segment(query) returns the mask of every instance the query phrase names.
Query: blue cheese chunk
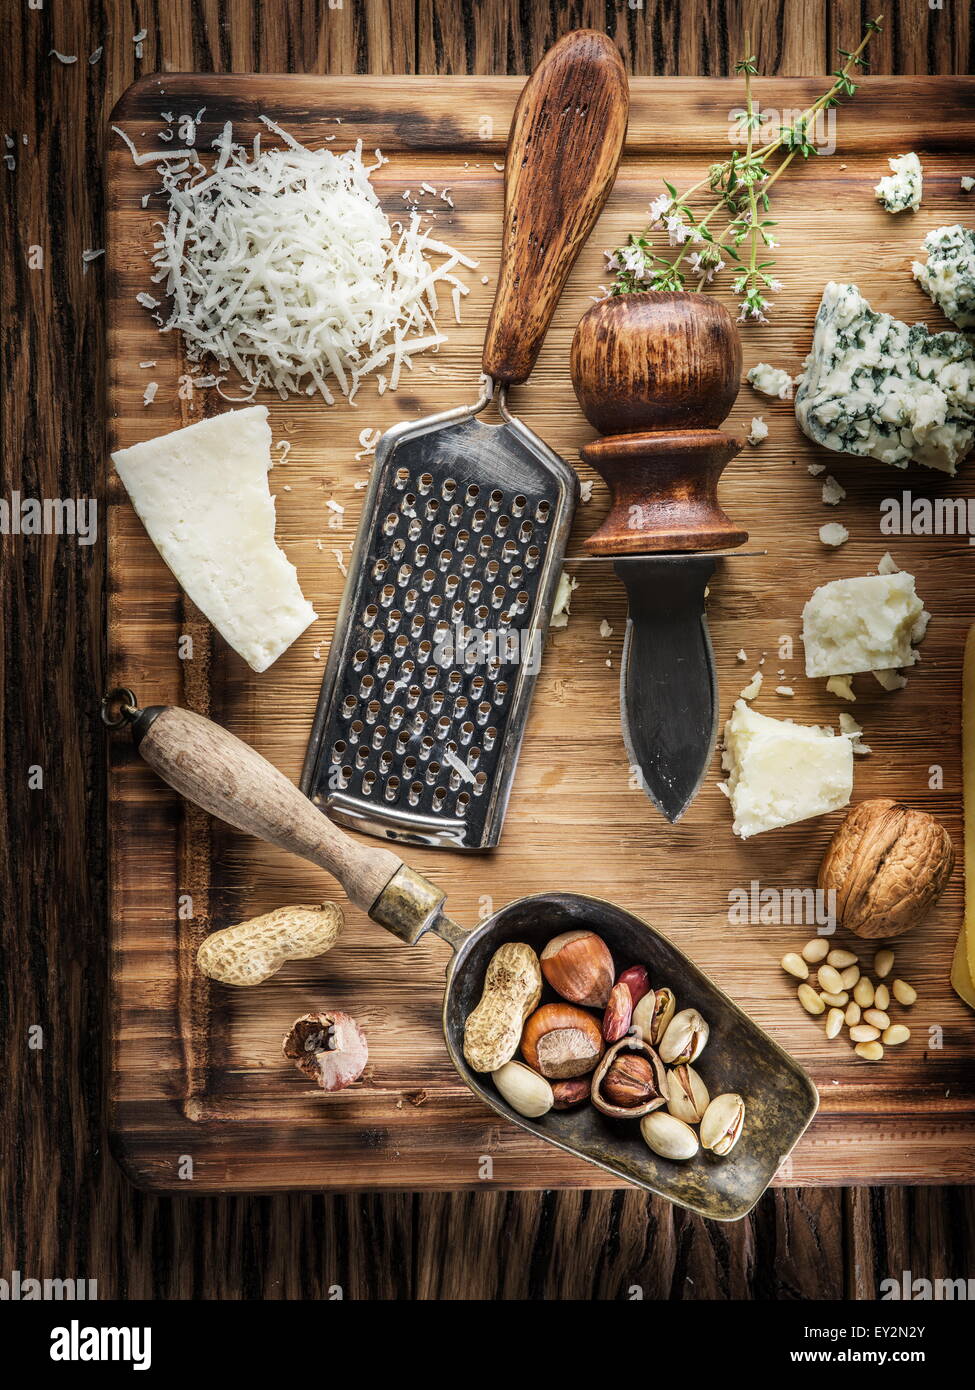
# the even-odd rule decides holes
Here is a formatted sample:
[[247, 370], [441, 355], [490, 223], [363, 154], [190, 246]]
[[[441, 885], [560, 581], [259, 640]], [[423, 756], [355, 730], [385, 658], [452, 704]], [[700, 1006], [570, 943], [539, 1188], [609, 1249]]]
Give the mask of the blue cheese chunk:
[[755, 390], [768, 396], [785, 400], [793, 397], [793, 380], [790, 374], [767, 363], [759, 362], [747, 372], [747, 381]]
[[840, 808], [849, 803], [853, 786], [853, 753], [850, 739], [826, 727], [802, 725], [760, 714], [739, 698], [725, 727], [722, 765], [729, 773], [728, 781], [718, 784], [729, 798], [734, 814], [733, 832], [743, 839]]
[[833, 451], [871, 457], [904, 469], [911, 460], [953, 475], [975, 440], [975, 357], [972, 343], [963, 333], [929, 333], [924, 324], [908, 325], [886, 314], [874, 312], [854, 284], [827, 283], [815, 322], [812, 349], [805, 362], [794, 403], [799, 426], [809, 438]]
[[892, 214], [908, 210], [915, 211], [920, 207], [923, 179], [920, 161], [916, 153], [909, 153], [902, 156], [887, 159], [892, 174], [881, 178], [875, 188], [875, 195], [885, 209]]
[[112, 454], [113, 462], [152, 541], [191, 600], [255, 672], [263, 672], [318, 616], [302, 594], [295, 569], [275, 541], [275, 506], [267, 483], [271, 462], [271, 433], [266, 406], [253, 406], [242, 410], [230, 411]]
[[928, 295], [941, 309], [945, 316], [964, 329], [975, 329], [975, 233], [958, 224], [935, 229], [925, 237], [921, 247], [928, 257], [926, 265], [918, 261], [913, 262], [913, 275]]

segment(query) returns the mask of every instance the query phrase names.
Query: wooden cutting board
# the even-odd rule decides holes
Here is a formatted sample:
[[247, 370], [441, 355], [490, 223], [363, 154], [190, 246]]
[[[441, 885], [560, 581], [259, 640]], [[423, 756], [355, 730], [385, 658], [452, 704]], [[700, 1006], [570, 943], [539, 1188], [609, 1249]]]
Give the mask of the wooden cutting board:
[[[952, 834], [960, 860], [938, 909], [897, 947], [896, 971], [918, 987], [911, 1042], [871, 1066], [802, 1012], [777, 960], [814, 933], [801, 923], [734, 921], [731, 894], [809, 887], [839, 814], [738, 842], [715, 768], [685, 820], [671, 828], [632, 785], [619, 727], [618, 678], [626, 599], [608, 564], [579, 564], [570, 624], [549, 639], [500, 848], [487, 857], [409, 850], [408, 862], [446, 889], [451, 915], [472, 924], [506, 901], [537, 890], [576, 890], [611, 899], [660, 927], [810, 1071], [822, 1094], [821, 1112], [777, 1180], [797, 1184], [961, 1182], [975, 1177], [975, 1020], [947, 984], [962, 902], [959, 714], [961, 653], [975, 598], [968, 538], [881, 535], [880, 503], [891, 496], [966, 497], [975, 463], [953, 480], [915, 466], [905, 472], [819, 450], [799, 433], [789, 402], [768, 401], [744, 385], [727, 427], [746, 434], [753, 414], [769, 422], [769, 439], [728, 468], [722, 500], [765, 556], [726, 562], [711, 586], [709, 616], [721, 685], [722, 718], [764, 654], [765, 689], [754, 707], [773, 716], [836, 724], [840, 708], [852, 708], [874, 752], [856, 762], [855, 799], [893, 795], [938, 815]], [[231, 990], [200, 978], [194, 952], [206, 933], [286, 903], [342, 899], [336, 884], [311, 866], [211, 822], [160, 785], [123, 738], [111, 741], [112, 1007], [111, 1125], [116, 1155], [134, 1182], [158, 1190], [609, 1186], [610, 1176], [498, 1121], [461, 1084], [447, 1060], [438, 1023], [446, 954], [439, 940], [406, 948], [349, 906], [341, 944], [318, 962], [292, 964], [257, 989]], [[141, 150], [157, 148], [161, 112], [204, 114], [196, 142], [203, 151], [228, 119], [246, 141], [264, 112], [309, 144], [341, 149], [357, 138], [389, 159], [372, 181], [391, 215], [403, 212], [403, 189], [449, 188], [454, 207], [424, 192], [438, 235], [479, 260], [459, 326], [441, 310], [449, 341], [436, 356], [419, 357], [394, 396], [364, 386], [353, 407], [263, 394], [282, 461], [271, 473], [280, 540], [322, 618], [265, 674], [253, 675], [184, 597], [144, 532], [109, 464], [109, 651], [112, 682], [133, 686], [141, 704], [182, 703], [220, 721], [298, 779], [371, 459], [356, 459], [361, 433], [473, 400], [498, 263], [504, 145], [519, 78], [158, 76], [130, 87], [113, 116]], [[937, 328], [948, 326], [912, 280], [909, 265], [928, 229], [974, 216], [975, 196], [960, 192], [959, 176], [975, 173], [975, 81], [952, 78], [869, 79], [836, 116], [836, 153], [791, 170], [775, 188], [780, 292], [769, 326], [743, 329], [745, 369], [761, 360], [798, 372], [825, 281], [854, 280], [874, 307]], [[531, 382], [514, 392], [514, 409], [587, 478], [577, 451], [591, 436], [568, 383], [568, 349], [574, 326], [606, 278], [602, 253], [639, 228], [665, 177], [683, 191], [728, 151], [729, 114], [742, 100], [735, 80], [635, 79], [625, 160], [609, 204], [569, 283]], [[160, 333], [134, 296], [150, 287], [146, 258], [162, 209], [154, 166], [137, 167], [116, 135], [108, 139], [109, 446], [129, 446], [229, 407], [213, 392], [187, 400], [178, 339]], [[890, 695], [860, 676], [856, 706], [846, 707], [801, 673], [800, 610], [817, 583], [872, 572], [886, 549], [909, 571], [934, 618], [906, 690]], [[368, 1031], [371, 1061], [362, 1086], [326, 1098], [281, 1057], [281, 1040], [297, 1015], [326, 1006], [351, 1011]], [[888, 216], [872, 197], [887, 157], [915, 149], [925, 165], [925, 199], [917, 215]], [[820, 79], [759, 81], [765, 111], [803, 109], [822, 91]], [[579, 507], [570, 555], [606, 514], [606, 493], [597, 478], [591, 502]], [[839, 507], [825, 507], [807, 464], [824, 463], [849, 494]], [[851, 540], [835, 553], [820, 545], [818, 527], [834, 519], [848, 526]], [[142, 405], [148, 381], [159, 383], [154, 403]]]

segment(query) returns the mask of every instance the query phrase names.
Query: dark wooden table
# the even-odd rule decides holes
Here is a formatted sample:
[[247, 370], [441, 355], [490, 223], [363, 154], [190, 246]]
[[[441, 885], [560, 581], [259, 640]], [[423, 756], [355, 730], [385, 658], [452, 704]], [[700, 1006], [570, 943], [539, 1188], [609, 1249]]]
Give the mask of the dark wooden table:
[[[2, 622], [0, 899], [4, 907], [0, 1007], [6, 1063], [0, 1087], [0, 1275], [96, 1278], [101, 1297], [319, 1298], [339, 1284], [348, 1298], [872, 1298], [880, 1279], [907, 1269], [929, 1278], [966, 1276], [975, 1239], [975, 1189], [775, 1190], [738, 1226], [711, 1225], [635, 1192], [166, 1199], [140, 1195], [125, 1184], [105, 1147], [103, 1120], [106, 953], [105, 754], [96, 708], [103, 688], [104, 547], [48, 536], [0, 538]], [[583, 24], [609, 31], [633, 73], [729, 75], [738, 56], [744, 6], [735, 0], [444, 3], [440, 0], [106, 0], [50, 0], [35, 10], [24, 0], [1, 0], [0, 103], [16, 169], [3, 169], [2, 496], [99, 497], [104, 473], [102, 262], [83, 265], [82, 250], [102, 246], [102, 149], [108, 113], [130, 80], [155, 70], [306, 72], [525, 73], [560, 33]], [[756, 0], [751, 9], [760, 72], [788, 75], [828, 73], [838, 47], [852, 48], [871, 9], [855, 0]], [[875, 73], [971, 72], [973, 36], [968, 6], [876, 0], [889, 18], [871, 53]], [[132, 37], [144, 28], [141, 59]], [[78, 57], [66, 66], [50, 50]]]

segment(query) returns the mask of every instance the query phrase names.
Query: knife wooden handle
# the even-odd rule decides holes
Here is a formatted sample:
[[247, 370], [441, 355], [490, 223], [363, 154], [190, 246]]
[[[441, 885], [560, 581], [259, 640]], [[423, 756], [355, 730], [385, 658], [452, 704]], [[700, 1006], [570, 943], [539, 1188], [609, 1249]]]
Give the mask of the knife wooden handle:
[[354, 904], [369, 913], [394, 876], [404, 867], [397, 855], [380, 847], [365, 847], [340, 830], [277, 769], [249, 745], [210, 720], [180, 707], [158, 706], [142, 710], [133, 724], [133, 737], [143, 758], [163, 780], [185, 797], [227, 823], [312, 862], [334, 875]]
[[627, 81], [620, 54], [605, 34], [582, 29], [564, 36], [539, 62], [518, 99], [509, 137], [505, 170], [505, 205], [501, 263], [496, 294], [481, 360], [485, 374], [502, 385], [521, 383], [529, 377], [568, 275], [610, 192], [623, 148], [628, 112]]

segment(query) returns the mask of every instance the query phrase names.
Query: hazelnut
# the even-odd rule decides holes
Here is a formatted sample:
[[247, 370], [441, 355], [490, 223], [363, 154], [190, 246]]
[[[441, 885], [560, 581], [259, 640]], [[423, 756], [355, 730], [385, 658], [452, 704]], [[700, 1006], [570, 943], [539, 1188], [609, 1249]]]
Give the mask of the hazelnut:
[[937, 900], [951, 875], [954, 859], [952, 843], [945, 829], [930, 815], [889, 799], [881, 798], [861, 802], [849, 812], [831, 840], [819, 870], [818, 885], [822, 890], [835, 893], [837, 921], [859, 937], [893, 937], [901, 934], [918, 922]]
[[640, 1039], [628, 1036], [609, 1048], [596, 1069], [592, 1083], [592, 1101], [594, 1106], [605, 1114], [619, 1118], [637, 1118], [665, 1104], [667, 1096], [667, 1080], [665, 1068], [654, 1050]]
[[553, 1003], [540, 1007], [526, 1020], [521, 1041], [521, 1053], [527, 1065], [549, 1079], [563, 1079], [577, 1077], [592, 1072], [603, 1052], [603, 1041], [599, 1025], [594, 1017], [581, 1009], [565, 1003]]
[[602, 1096], [611, 1104], [628, 1109], [639, 1105], [656, 1094], [653, 1071], [648, 1060], [640, 1054], [624, 1054], [617, 1057], [610, 1066], [602, 1083]]
[[569, 1109], [589, 1099], [591, 1091], [591, 1078], [586, 1076], [554, 1082], [552, 1089], [554, 1099], [553, 1108], [557, 1111]]
[[594, 932], [587, 930], [573, 930], [561, 934], [549, 941], [541, 953], [541, 967], [544, 977], [556, 992], [573, 1003], [591, 1007], [606, 1008], [615, 978], [612, 956], [604, 941]]

